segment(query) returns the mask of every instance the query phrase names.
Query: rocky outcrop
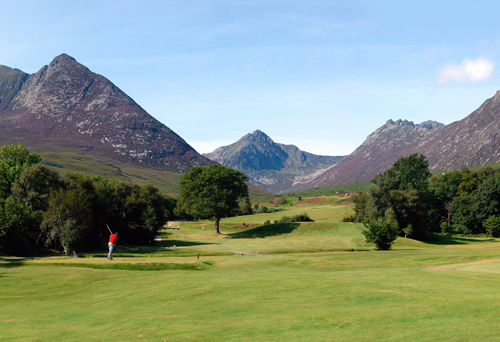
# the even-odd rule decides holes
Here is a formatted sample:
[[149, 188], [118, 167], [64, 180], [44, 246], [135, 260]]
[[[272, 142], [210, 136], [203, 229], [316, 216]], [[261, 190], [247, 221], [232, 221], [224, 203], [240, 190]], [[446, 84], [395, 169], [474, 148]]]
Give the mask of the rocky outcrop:
[[37, 73], [29, 75], [18, 70], [0, 66], [0, 128], [6, 135], [27, 137], [40, 141], [73, 145], [81, 149], [91, 150], [109, 157], [153, 168], [182, 172], [196, 165], [207, 165], [213, 163], [199, 154], [174, 132], [151, 116], [126, 94], [104, 77], [94, 73], [68, 55], [62, 54], [54, 59], [50, 64], [41, 68]]
[[236, 142], [230, 145], [218, 148], [205, 156], [216, 162], [242, 171], [248, 177], [250, 182], [272, 192], [279, 193], [292, 191], [301, 184], [340, 161], [344, 157], [326, 156], [321, 156], [302, 151], [295, 146], [276, 143], [262, 131], [258, 130], [244, 136]]

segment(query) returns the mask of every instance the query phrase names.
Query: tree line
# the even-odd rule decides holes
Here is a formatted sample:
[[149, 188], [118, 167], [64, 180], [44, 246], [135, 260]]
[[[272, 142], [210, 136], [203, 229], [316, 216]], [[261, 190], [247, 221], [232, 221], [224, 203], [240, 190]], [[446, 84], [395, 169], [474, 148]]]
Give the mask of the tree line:
[[366, 228], [364, 233], [368, 241], [375, 242], [380, 249], [390, 249], [390, 240], [394, 241], [399, 236], [407, 236], [419, 239], [425, 239], [428, 233], [442, 232], [449, 236], [453, 234], [468, 235], [490, 234], [495, 237], [500, 237], [500, 170], [486, 166], [474, 172], [466, 168], [441, 174], [437, 176], [431, 176], [426, 158], [420, 154], [413, 154], [397, 160], [392, 167], [372, 179], [373, 186], [366, 192], [361, 192], [354, 198], [355, 214], [346, 220], [364, 222]]
[[97, 176], [79, 173], [68, 173], [63, 175], [41, 164], [41, 157], [36, 153], [30, 153], [26, 147], [20, 145], [6, 145], [0, 148], [0, 252], [12, 255], [28, 255], [39, 252], [46, 248], [61, 249], [67, 254], [74, 250], [94, 249], [105, 245], [109, 236], [107, 225], [114, 231], [120, 231], [120, 241], [125, 244], [153, 244], [156, 233], [173, 214], [175, 200], [160, 193], [158, 189], [151, 185], [139, 186], [116, 181]]

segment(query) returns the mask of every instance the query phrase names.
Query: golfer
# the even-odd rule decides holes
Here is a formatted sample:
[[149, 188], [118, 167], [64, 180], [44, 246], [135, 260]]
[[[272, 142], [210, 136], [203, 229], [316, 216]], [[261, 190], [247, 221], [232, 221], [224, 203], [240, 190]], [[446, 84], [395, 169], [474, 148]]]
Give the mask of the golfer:
[[111, 233], [110, 238], [108, 244], [109, 251], [108, 258], [109, 260], [113, 260], [112, 253], [116, 242], [118, 238], [118, 232], [117, 232], [114, 234]]

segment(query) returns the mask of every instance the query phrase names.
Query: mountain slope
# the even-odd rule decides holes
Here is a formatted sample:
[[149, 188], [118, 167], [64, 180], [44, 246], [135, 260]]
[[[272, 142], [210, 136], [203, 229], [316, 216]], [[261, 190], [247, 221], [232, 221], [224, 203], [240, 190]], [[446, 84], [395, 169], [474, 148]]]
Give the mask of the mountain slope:
[[37, 73], [30, 75], [16, 69], [0, 66], [0, 129], [4, 137], [9, 141], [55, 143], [71, 146], [79, 150], [92, 151], [112, 159], [158, 169], [183, 172], [196, 165], [208, 165], [212, 162], [198, 153], [174, 132], [151, 116], [121, 90], [103, 76], [94, 73], [65, 53], [54, 59], [50, 64], [41, 68]]
[[257, 130], [252, 133], [244, 136], [236, 142], [230, 145], [218, 148], [214, 151], [204, 155], [210, 159], [221, 164], [240, 170], [249, 178], [250, 182], [270, 191], [277, 193], [291, 191], [294, 187], [304, 182], [312, 175], [321, 170], [322, 171], [339, 162], [344, 157], [324, 156], [320, 156], [302, 151], [295, 146], [276, 143], [268, 136], [260, 130]]
[[370, 135], [355, 151], [336, 166], [303, 185], [300, 189], [306, 189], [316, 187], [325, 187], [370, 181], [374, 176], [390, 167], [398, 158], [414, 153], [423, 153], [429, 162], [431, 172], [440, 172], [481, 165], [491, 164], [500, 162], [500, 90], [491, 98], [487, 100], [476, 110], [464, 119], [445, 126], [441, 124], [430, 121], [417, 125], [407, 121], [389, 121]]

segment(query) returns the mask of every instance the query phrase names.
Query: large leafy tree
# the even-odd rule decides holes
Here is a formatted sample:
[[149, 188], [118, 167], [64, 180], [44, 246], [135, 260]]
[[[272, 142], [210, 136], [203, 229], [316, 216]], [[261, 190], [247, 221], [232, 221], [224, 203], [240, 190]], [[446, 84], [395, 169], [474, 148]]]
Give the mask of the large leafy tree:
[[43, 216], [42, 227], [47, 233], [47, 244], [54, 241], [59, 243], [64, 247], [65, 254], [69, 254], [71, 250], [85, 246], [92, 229], [92, 217], [91, 202], [87, 193], [82, 188], [76, 188], [67, 190], [61, 189], [54, 192], [48, 202], [48, 207]]
[[41, 157], [36, 153], [30, 153], [26, 147], [20, 144], [16, 145], [5, 145], [0, 148], [0, 195], [5, 198], [11, 194], [11, 188], [13, 184], [20, 176], [22, 172], [30, 166], [41, 162]]
[[193, 167], [187, 172], [183, 176], [180, 181], [178, 207], [190, 214], [215, 220], [215, 232], [220, 234], [219, 223], [222, 216], [230, 214], [239, 208], [238, 200], [248, 198], [248, 187], [245, 181], [247, 177], [239, 171], [217, 164], [207, 166], [201, 166]]
[[402, 157], [395, 162], [392, 167], [374, 178], [372, 182], [376, 185], [365, 195], [358, 196], [355, 200], [356, 208], [356, 217], [359, 221], [370, 220], [375, 220], [386, 217], [389, 210], [401, 232], [405, 231], [411, 231], [411, 235], [415, 237], [421, 237], [423, 233], [427, 230], [428, 222], [428, 210], [426, 206], [426, 199], [428, 191], [430, 174], [429, 169], [429, 164], [423, 155], [413, 154], [406, 157]]

